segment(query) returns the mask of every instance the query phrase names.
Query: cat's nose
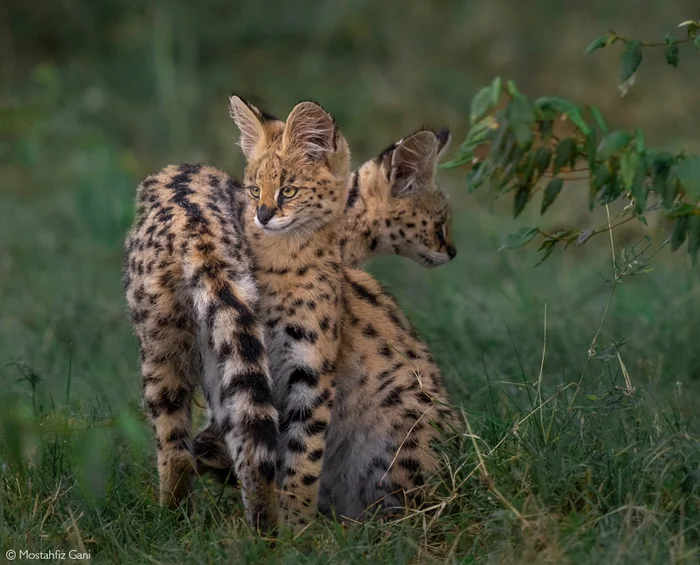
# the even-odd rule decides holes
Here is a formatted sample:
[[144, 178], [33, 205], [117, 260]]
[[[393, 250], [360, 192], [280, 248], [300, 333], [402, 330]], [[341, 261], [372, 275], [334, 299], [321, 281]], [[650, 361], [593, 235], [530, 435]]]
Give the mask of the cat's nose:
[[264, 204], [259, 206], [257, 212], [257, 217], [261, 224], [266, 225], [275, 214], [277, 208], [268, 206]]
[[447, 248], [447, 253], [450, 258], [451, 259], [452, 259], [456, 256], [457, 252], [456, 247], [452, 245], [448, 245]]

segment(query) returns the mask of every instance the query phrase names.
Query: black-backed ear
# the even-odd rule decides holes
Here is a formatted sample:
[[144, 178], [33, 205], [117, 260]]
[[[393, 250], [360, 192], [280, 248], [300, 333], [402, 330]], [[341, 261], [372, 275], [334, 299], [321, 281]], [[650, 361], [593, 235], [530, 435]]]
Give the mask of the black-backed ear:
[[438, 139], [433, 132], [425, 130], [416, 133], [400, 141], [394, 150], [391, 159], [391, 167], [389, 177], [392, 186], [391, 191], [392, 196], [397, 197], [407, 196], [416, 192], [429, 185], [436, 168], [438, 152]]
[[230, 114], [239, 129], [241, 134], [239, 143], [246, 158], [249, 160], [259, 151], [266, 140], [265, 131], [263, 127], [263, 122], [274, 119], [237, 95], [230, 96]]
[[311, 158], [318, 159], [322, 158], [335, 150], [336, 146], [336, 130], [333, 118], [320, 106], [314, 102], [306, 101], [298, 104], [293, 108], [287, 119], [283, 136], [283, 147], [301, 147]]
[[443, 128], [434, 134], [437, 136], [438, 143], [437, 156], [439, 160], [445, 152], [449, 146], [451, 141], [451, 136], [450, 132], [448, 128]]

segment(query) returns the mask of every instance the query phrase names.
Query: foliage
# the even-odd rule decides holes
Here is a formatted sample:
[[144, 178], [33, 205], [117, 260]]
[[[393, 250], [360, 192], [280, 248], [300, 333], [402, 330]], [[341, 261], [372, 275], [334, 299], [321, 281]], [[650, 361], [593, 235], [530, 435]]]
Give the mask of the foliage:
[[[128, 322], [120, 277], [124, 233], [132, 219], [134, 189], [141, 178], [169, 162], [205, 161], [238, 175], [243, 166], [224, 104], [231, 89], [242, 89], [272, 111], [283, 113], [300, 99], [314, 97], [335, 114], [360, 162], [419, 125], [449, 125], [459, 137], [466, 94], [495, 74], [513, 77], [524, 93], [547, 92], [591, 102], [628, 129], [638, 123], [653, 144], [681, 143], [695, 135], [684, 109], [696, 102], [699, 77], [664, 68], [663, 57], [644, 56], [640, 79], [622, 105], [615, 93], [618, 59], [592, 54], [579, 67], [571, 61], [600, 26], [652, 30], [672, 12], [696, 8], [689, 0], [675, 2], [591, 0], [583, 6], [509, 0], [345, 2], [232, 2], [216, 1], [24, 2], [8, 0], [0, 5], [0, 553], [11, 550], [45, 551], [86, 547], [95, 563], [696, 563], [700, 557], [699, 446], [700, 351], [697, 347], [699, 275], [663, 249], [635, 243], [642, 225], [635, 221], [612, 230], [619, 265], [611, 274], [609, 232], [533, 269], [530, 252], [495, 253], [506, 234], [543, 207], [539, 197], [514, 220], [481, 191], [468, 195], [457, 172], [441, 172], [441, 185], [450, 193], [458, 255], [449, 265], [429, 271], [397, 258], [376, 260], [369, 268], [394, 294], [428, 345], [472, 433], [443, 446], [447, 476], [440, 477], [437, 509], [361, 525], [319, 520], [297, 536], [285, 531], [274, 544], [246, 528], [238, 491], [198, 480], [192, 516], [158, 508], [154, 441], [141, 410], [137, 347]], [[578, 213], [573, 181], [560, 171], [563, 189], [552, 184], [541, 230], [554, 235]], [[649, 103], [643, 79], [660, 69], [674, 104]], [[654, 253], [654, 269], [640, 280], [627, 278]], [[525, 230], [505, 243], [544, 236]], [[680, 70], [685, 71], [687, 45], [680, 45]], [[205, 415], [195, 406], [194, 419], [201, 426]], [[593, 21], [581, 11], [606, 15]]]
[[[611, 130], [595, 105], [581, 106], [563, 97], [546, 96], [532, 100], [520, 92], [513, 81], [504, 81], [498, 76], [491, 85], [478, 91], [471, 103], [469, 132], [453, 159], [443, 164], [443, 168], [470, 167], [466, 182], [471, 192], [486, 184], [494, 194], [513, 193], [513, 214], [517, 218], [538, 192], [542, 193], [540, 208], [543, 215], [560, 194], [566, 181], [587, 179], [589, 187], [589, 209], [623, 199], [629, 203], [615, 221], [598, 230], [564, 230], [548, 234], [536, 227], [524, 228], [506, 239], [504, 247], [512, 248], [529, 243], [538, 233], [542, 239], [540, 247], [544, 261], [558, 246], [565, 248], [571, 244], [581, 245], [597, 234], [607, 231], [635, 217], [643, 221], [646, 213], [661, 207], [674, 226], [670, 243], [673, 250], [678, 249], [686, 240], [688, 252], [695, 264], [700, 241], [700, 156], [685, 151], [673, 152], [647, 147], [643, 130]], [[593, 41], [586, 50], [586, 54], [618, 42], [623, 42], [621, 81], [628, 85], [642, 62], [642, 48], [657, 45], [623, 38], [612, 32]], [[665, 39], [667, 61], [674, 67], [678, 65], [678, 43], [697, 40], [700, 22], [688, 21], [681, 24], [689, 36], [681, 42], [669, 36]]]
[[664, 54], [665, 60], [671, 67], [678, 67], [680, 60], [680, 51], [678, 46], [684, 43], [692, 43], [700, 50], [700, 20], [686, 20], [678, 25], [678, 28], [684, 28], [686, 37], [679, 39], [670, 34], [666, 34], [663, 42], [644, 42], [637, 40], [625, 39], [612, 30], [609, 34], [594, 39], [583, 53], [587, 55], [599, 49], [608, 47], [616, 43], [624, 44], [620, 59], [621, 65], [621, 80], [620, 89], [623, 96], [627, 93], [628, 89], [634, 82], [634, 77], [643, 60], [643, 49], [653, 47], [664, 47]]

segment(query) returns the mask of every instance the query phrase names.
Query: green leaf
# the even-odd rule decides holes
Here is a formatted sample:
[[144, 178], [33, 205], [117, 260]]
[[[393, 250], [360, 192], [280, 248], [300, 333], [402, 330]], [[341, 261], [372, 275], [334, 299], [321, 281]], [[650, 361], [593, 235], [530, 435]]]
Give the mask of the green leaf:
[[551, 255], [555, 248], [559, 240], [554, 238], [547, 238], [542, 244], [538, 250], [543, 253], [538, 263], [534, 266], [539, 266]]
[[514, 200], [514, 212], [513, 210], [514, 219], [518, 217], [524, 208], [528, 201], [531, 188], [530, 184], [524, 184], [518, 187]]
[[507, 89], [510, 95], [515, 98], [515, 97], [522, 96], [522, 95], [517, 88], [515, 84], [512, 80], [508, 80], [506, 84]]
[[700, 215], [692, 215], [689, 220], [687, 229], [688, 233], [688, 246], [687, 250], [691, 257], [692, 264], [695, 265], [697, 258], [697, 254], [700, 247]]
[[694, 44], [699, 50], [700, 48], [700, 35], [698, 35], [694, 40]]
[[630, 190], [632, 197], [635, 201], [637, 214], [642, 214], [646, 207], [647, 198], [649, 186], [646, 182], [647, 170], [648, 166], [645, 154], [637, 154], [638, 157], [635, 164], [635, 168], [632, 183]]
[[622, 67], [620, 77], [622, 82], [627, 81], [637, 70], [641, 64], [643, 59], [642, 48], [642, 43], [639, 41], [628, 41], [625, 46], [621, 54], [621, 65]]
[[671, 169], [673, 162], [673, 158], [670, 154], [664, 153], [660, 153], [654, 159], [652, 165], [652, 180], [651, 185], [654, 192], [662, 198], [662, 203], [667, 210], [670, 210], [675, 199], [675, 185], [669, 180]]
[[541, 215], [545, 213], [545, 212], [554, 201], [560, 192], [563, 186], [563, 180], [557, 177], [555, 177], [548, 183], [545, 189], [541, 205]]
[[601, 36], [595, 39], [589, 44], [584, 52], [584, 55], [587, 55], [598, 49], [608, 47], [608, 35], [605, 36]]
[[462, 151], [472, 151], [479, 145], [487, 141], [494, 130], [487, 122], [485, 119], [476, 123], [470, 128], [464, 141], [459, 148]]
[[589, 106], [589, 111], [596, 122], [598, 126], [606, 136], [608, 132], [608, 129], [601, 114], [599, 110], [595, 105]]
[[474, 157], [473, 154], [463, 153], [458, 155], [453, 159], [444, 163], [439, 164], [439, 169], [450, 169], [459, 167], [469, 163], [473, 160]]
[[[508, 119], [515, 131], [518, 126], [526, 126], [529, 130], [533, 129], [535, 118], [535, 109], [531, 101], [523, 95], [518, 93], [511, 101], [507, 107], [507, 113]], [[533, 133], [530, 131], [530, 137]]]
[[483, 117], [493, 106], [493, 102], [492, 87], [489, 86], [481, 89], [473, 98], [471, 103], [470, 118], [470, 122], [473, 124]]
[[552, 112], [558, 114], [565, 114], [585, 136], [590, 129], [586, 123], [582, 116], [581, 108], [566, 99], [559, 97], [541, 97], [534, 102], [536, 106], [545, 112]]
[[671, 248], [673, 251], [677, 250], [684, 241], [686, 237], [687, 228], [688, 222], [688, 216], [681, 216], [676, 218], [674, 228], [671, 239]]
[[618, 199], [623, 192], [624, 188], [617, 178], [613, 178], [613, 179], [610, 183], [603, 186], [600, 192], [599, 197], [599, 203], [603, 205], [611, 203]]
[[495, 107], [498, 103], [500, 97], [502, 85], [502, 81], [501, 77], [496, 77], [493, 82], [491, 87], [492, 97], [492, 105]]
[[527, 228], [529, 227], [523, 227], [516, 232], [508, 235], [503, 242], [501, 248], [498, 250], [517, 248], [525, 245], [531, 241], [539, 231], [537, 227]]
[[533, 138], [533, 133], [531, 127], [527, 124], [518, 124], [514, 126], [513, 131], [514, 134], [519, 146], [526, 148], [530, 146]]
[[562, 167], [566, 165], [573, 167], [576, 157], [576, 146], [575, 141], [571, 138], [566, 138], [558, 143], [555, 152], [554, 164], [553, 171], [555, 175], [558, 174]]
[[665, 49], [665, 58], [667, 63], [677, 69], [679, 62], [679, 49], [677, 45], [668, 45]]
[[626, 151], [620, 155], [620, 167], [624, 188], [631, 191], [633, 184], [638, 162], [639, 162], [640, 156], [636, 153], [630, 151]]
[[469, 171], [466, 176], [467, 188], [470, 193], [479, 188], [482, 184], [487, 175], [486, 173], [492, 170], [487, 161], [476, 165]]
[[534, 167], [536, 171], [541, 174], [548, 169], [552, 156], [552, 152], [550, 148], [546, 146], [543, 146], [538, 149], [534, 159]]
[[700, 155], [688, 155], [681, 161], [674, 166], [674, 173], [678, 180], [680, 187], [687, 196], [694, 201], [700, 200]]
[[616, 131], [610, 133], [603, 138], [600, 143], [597, 150], [597, 157], [602, 160], [606, 160], [626, 147], [631, 142], [631, 135], [625, 131]]
[[637, 153], [641, 153], [645, 151], [645, 140], [643, 131], [639, 128], [635, 133], [635, 145]]

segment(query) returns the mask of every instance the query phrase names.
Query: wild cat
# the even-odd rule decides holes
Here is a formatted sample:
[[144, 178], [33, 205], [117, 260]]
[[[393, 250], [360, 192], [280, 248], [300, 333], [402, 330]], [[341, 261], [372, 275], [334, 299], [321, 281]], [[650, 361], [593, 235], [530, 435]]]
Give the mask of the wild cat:
[[[358, 268], [368, 257], [395, 254], [410, 258], [427, 267], [435, 267], [447, 263], [457, 255], [451, 231], [451, 210], [448, 199], [440, 187], [436, 173], [436, 164], [449, 145], [450, 135], [448, 129], [440, 129], [435, 135], [437, 142], [437, 152], [426, 160], [419, 153], [412, 158], [416, 167], [425, 169], [412, 172], [419, 175], [420, 182], [407, 185], [401, 179], [401, 162], [392, 163], [402, 139], [387, 148], [376, 158], [369, 161], [353, 174], [346, 203], [343, 233], [340, 240], [343, 265]], [[366, 175], [372, 162], [381, 163], [384, 175]]]
[[[438, 183], [436, 165], [448, 146], [450, 139], [449, 130], [443, 129], [435, 133], [438, 148], [434, 153], [430, 145], [419, 146], [417, 154], [407, 155], [405, 147], [397, 153], [396, 149], [402, 144], [403, 139], [391, 145], [351, 175], [340, 240], [342, 264], [348, 266], [358, 266], [370, 257], [395, 253], [415, 260], [426, 267], [434, 267], [447, 263], [456, 256], [456, 250], [451, 231], [451, 211], [448, 199]], [[237, 481], [225, 444], [214, 421], [197, 435], [194, 444], [199, 474], [212, 473], [220, 479], [235, 485]], [[407, 170], [402, 159], [412, 162], [411, 172], [418, 181], [409, 184], [402, 182], [401, 176]], [[378, 166], [384, 174], [366, 174]], [[420, 153], [427, 150], [428, 156]]]
[[155, 431], [161, 504], [175, 506], [189, 499], [193, 467], [191, 405], [195, 389], [201, 385], [227, 454], [240, 481], [248, 523], [265, 530], [275, 529], [278, 521], [278, 498], [275, 488], [275, 467], [279, 417], [274, 406], [267, 353], [263, 341], [263, 329], [258, 319], [259, 301], [242, 217], [247, 198], [228, 176], [210, 167], [196, 165], [169, 166], [144, 180], [138, 188], [136, 218], [125, 244], [124, 284], [131, 317], [140, 348], [144, 406]]
[[[340, 227], [348, 195], [350, 151], [329, 113], [313, 102], [297, 104], [285, 122], [275, 119], [235, 96], [231, 100], [233, 118], [241, 131], [241, 146], [248, 162], [243, 181], [251, 200], [244, 217], [261, 298], [259, 313], [265, 327], [277, 405], [281, 413], [278, 479], [281, 486], [282, 504], [288, 519], [309, 518], [319, 506], [319, 484], [323, 482], [320, 508], [349, 516], [362, 514], [367, 507], [378, 504], [385, 508], [401, 505], [408, 499], [418, 497], [427, 475], [438, 467], [431, 443], [438, 435], [436, 428], [451, 425], [454, 420], [437, 367], [393, 299], [366, 273], [342, 266]], [[358, 171], [361, 179], [390, 178], [401, 193], [418, 190], [433, 176], [439, 144], [434, 132], [419, 131]]]

